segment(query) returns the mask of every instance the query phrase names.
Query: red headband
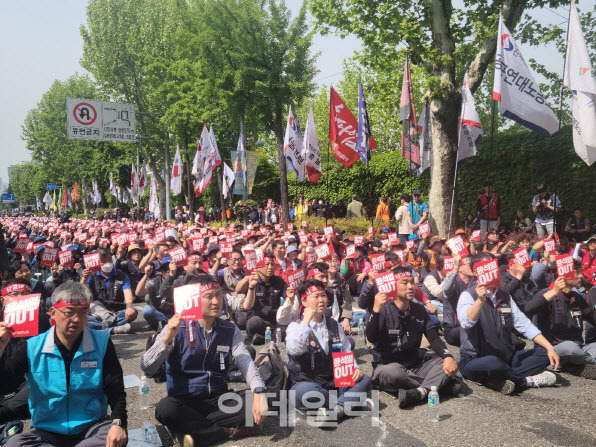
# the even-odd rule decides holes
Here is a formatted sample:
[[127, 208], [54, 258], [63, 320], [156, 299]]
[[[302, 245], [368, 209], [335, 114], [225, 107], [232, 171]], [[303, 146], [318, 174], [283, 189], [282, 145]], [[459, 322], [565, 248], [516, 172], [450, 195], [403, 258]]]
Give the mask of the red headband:
[[59, 301], [55, 303], [52, 307], [57, 309], [67, 307], [84, 307], [88, 308], [90, 307], [90, 303], [83, 303], [75, 302], [67, 303], [63, 301]]
[[399, 280], [404, 278], [413, 277], [412, 273], [408, 271], [407, 272], [403, 272], [395, 273], [395, 281], [399, 281]]
[[8, 286], [2, 289], [2, 294], [1, 292], [2, 297], [3, 297], [13, 292], [22, 291], [31, 292], [31, 288], [28, 285], [20, 283], [16, 283]]
[[308, 271], [308, 276], [314, 276], [318, 274], [327, 273], [316, 268], [314, 268], [309, 270]]
[[188, 261], [199, 261], [201, 260], [201, 256], [199, 255], [192, 255], [188, 257]]
[[320, 291], [325, 291], [325, 289], [321, 287], [314, 285], [312, 285], [307, 288], [307, 289], [304, 296], [307, 297], [311, 294]]

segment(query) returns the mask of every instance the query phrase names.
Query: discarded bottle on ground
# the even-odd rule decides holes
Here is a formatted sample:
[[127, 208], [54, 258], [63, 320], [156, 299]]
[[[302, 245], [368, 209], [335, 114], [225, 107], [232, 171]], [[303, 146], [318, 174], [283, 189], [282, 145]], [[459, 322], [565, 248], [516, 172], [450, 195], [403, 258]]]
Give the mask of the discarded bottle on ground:
[[430, 391], [428, 395], [428, 420], [431, 422], [439, 422], [440, 418], [439, 409], [439, 395], [437, 391], [437, 386], [432, 386]]
[[266, 343], [271, 341], [272, 334], [271, 332], [271, 328], [269, 327], [267, 327], [265, 333], [265, 341]]
[[358, 337], [362, 340], [366, 339], [365, 338], [364, 327], [364, 319], [362, 318], [359, 319], [358, 328]]
[[276, 341], [277, 343], [281, 343], [282, 341], [282, 333], [281, 328], [277, 328], [276, 331]]
[[150, 389], [148, 381], [145, 375], [141, 377], [141, 382], [139, 385], [139, 407], [141, 410], [145, 410], [149, 408], [149, 397]]
[[147, 421], [146, 420], [143, 424], [144, 433], [145, 439], [148, 443], [153, 444], [159, 444], [159, 436], [156, 428], [155, 425], [154, 425]]

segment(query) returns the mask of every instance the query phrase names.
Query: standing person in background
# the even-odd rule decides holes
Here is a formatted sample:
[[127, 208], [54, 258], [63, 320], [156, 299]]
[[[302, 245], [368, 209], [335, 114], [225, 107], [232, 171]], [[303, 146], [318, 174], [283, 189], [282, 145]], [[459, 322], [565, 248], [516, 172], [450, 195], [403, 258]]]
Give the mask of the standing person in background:
[[378, 219], [382, 220], [384, 226], [389, 227], [390, 223], [390, 220], [389, 207], [387, 204], [387, 197], [382, 196], [379, 201], [379, 204], [376, 211], [376, 219]]
[[364, 216], [364, 208], [361, 202], [360, 202], [355, 194], [353, 194], [351, 203], [348, 205], [347, 210], [346, 219], [359, 218]]
[[536, 216], [535, 223], [537, 234], [541, 239], [555, 231], [555, 215], [561, 208], [561, 204], [558, 196], [550, 194], [544, 184], [540, 184], [537, 188], [537, 195], [533, 197], [532, 208]]
[[498, 229], [501, 218], [501, 203], [498, 194], [494, 193], [492, 189], [492, 183], [488, 181], [483, 184], [485, 192], [478, 196], [477, 205], [477, 209], [480, 219], [481, 239], [487, 233], [489, 229]]
[[304, 220], [308, 215], [308, 204], [301, 195], [298, 200], [298, 205], [296, 208], [296, 219], [299, 220]]
[[338, 199], [336, 204], [333, 208], [333, 214], [334, 218], [342, 218], [340, 219], [346, 218], [347, 213], [347, 209], [342, 200]]
[[428, 217], [429, 209], [427, 203], [423, 202], [421, 198], [421, 192], [418, 188], [412, 192], [412, 194], [414, 201], [408, 204], [408, 217], [409, 223], [412, 233], [418, 234], [418, 229], [421, 224], [427, 221]]
[[412, 199], [409, 194], [403, 194], [401, 197], [401, 206], [396, 210], [395, 215], [396, 225], [397, 223], [398, 236], [401, 244], [406, 245], [409, 235], [412, 234], [408, 219], [408, 207]]

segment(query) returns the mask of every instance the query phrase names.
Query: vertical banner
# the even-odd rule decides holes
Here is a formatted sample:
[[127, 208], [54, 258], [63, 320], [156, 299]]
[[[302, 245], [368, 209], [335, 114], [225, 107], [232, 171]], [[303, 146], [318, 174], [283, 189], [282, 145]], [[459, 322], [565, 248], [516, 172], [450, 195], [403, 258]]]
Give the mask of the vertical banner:
[[246, 151], [230, 151], [232, 163], [232, 170], [234, 171], [235, 179], [234, 183], [233, 194], [238, 195], [244, 195], [246, 192], [245, 178], [246, 172]]
[[246, 176], [247, 190], [247, 194], [251, 194], [253, 189], [256, 172], [258, 164], [259, 153], [256, 151], [245, 151], [246, 165]]

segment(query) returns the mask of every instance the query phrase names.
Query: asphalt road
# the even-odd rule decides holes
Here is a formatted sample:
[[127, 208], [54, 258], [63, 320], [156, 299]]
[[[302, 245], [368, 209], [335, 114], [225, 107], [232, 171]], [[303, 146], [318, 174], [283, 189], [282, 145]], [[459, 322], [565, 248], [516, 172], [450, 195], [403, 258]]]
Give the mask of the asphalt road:
[[[326, 430], [309, 427], [304, 416], [297, 414], [294, 428], [279, 427], [279, 419], [272, 417], [266, 420], [261, 435], [221, 444], [227, 446], [261, 446], [268, 445], [285, 446], [322, 445], [326, 447], [367, 446], [420, 446], [429, 445], [451, 446], [550, 446], [583, 447], [596, 446], [596, 382], [561, 372], [556, 388], [529, 389], [519, 394], [506, 396], [470, 382], [466, 382], [459, 397], [446, 400], [440, 403], [441, 420], [437, 423], [428, 423], [426, 406], [422, 405], [408, 410], [399, 410], [396, 399], [385, 393], [379, 393], [380, 419], [374, 422], [369, 416], [343, 420], [336, 429]], [[134, 334], [112, 336], [125, 373], [141, 376], [140, 361], [150, 332], [140, 317], [133, 325]], [[129, 428], [139, 428], [146, 419], [158, 425], [154, 418], [154, 406], [166, 393], [165, 384], [156, 384], [151, 380], [151, 407], [147, 410], [138, 410], [138, 388], [128, 388]], [[355, 351], [359, 363], [368, 375], [372, 372], [371, 362], [372, 356], [359, 339]], [[163, 427], [157, 426], [164, 445], [174, 444]], [[449, 347], [457, 360], [459, 354], [457, 348]]]

